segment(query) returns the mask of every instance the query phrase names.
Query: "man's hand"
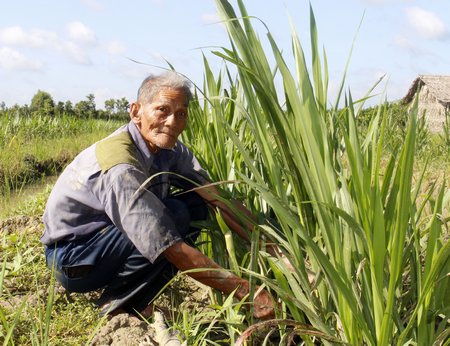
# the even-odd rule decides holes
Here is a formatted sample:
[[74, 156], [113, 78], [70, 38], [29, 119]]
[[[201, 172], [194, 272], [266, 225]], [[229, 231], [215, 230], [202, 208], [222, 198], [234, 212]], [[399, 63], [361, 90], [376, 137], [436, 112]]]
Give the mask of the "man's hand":
[[218, 208], [221, 212], [223, 219], [230, 228], [232, 230], [242, 238], [248, 241], [250, 240], [247, 232], [252, 230], [254, 226], [255, 218], [251, 213], [240, 201], [234, 200], [228, 200], [229, 204], [224, 203], [221, 199], [221, 195], [218, 189], [213, 185], [208, 185], [196, 190], [197, 193], [206, 201], [208, 205], [214, 208]]
[[254, 299], [254, 317], [260, 319], [266, 320], [273, 319], [275, 316], [274, 311], [273, 300], [269, 293], [265, 290], [261, 290], [256, 296]]
[[[274, 307], [273, 300], [270, 294], [266, 290], [261, 288], [257, 286], [253, 303], [253, 313], [255, 318], [266, 320], [274, 318]], [[244, 283], [236, 290], [235, 294], [236, 298], [241, 300], [247, 297], [249, 293], [249, 283], [245, 280]]]
[[[226, 271], [209, 258], [196, 249], [181, 241], [176, 243], [164, 251], [164, 255], [168, 261], [174, 265], [180, 270], [184, 271], [199, 268], [206, 269], [201, 271], [188, 273], [188, 275], [204, 284], [228, 294], [234, 291], [235, 298], [242, 300], [249, 294], [249, 282], [231, 273]], [[254, 317], [262, 319], [269, 319], [274, 317], [274, 308], [271, 296], [265, 289], [256, 289], [256, 296], [254, 299]]]

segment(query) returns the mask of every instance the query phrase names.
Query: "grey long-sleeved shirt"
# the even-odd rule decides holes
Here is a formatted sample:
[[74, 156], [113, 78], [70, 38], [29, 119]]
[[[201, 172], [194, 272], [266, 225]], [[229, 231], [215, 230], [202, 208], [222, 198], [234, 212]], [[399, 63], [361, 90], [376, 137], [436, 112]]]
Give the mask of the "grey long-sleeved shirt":
[[[80, 238], [109, 225], [113, 224], [126, 234], [142, 254], [152, 262], [166, 249], [181, 239], [173, 220], [169, 216], [162, 200], [168, 196], [170, 185], [191, 185], [177, 175], [183, 176], [199, 184], [205, 184], [208, 180], [207, 175], [193, 154], [179, 140], [173, 150], [162, 150], [156, 155], [151, 153], [135, 124], [131, 122], [119, 129], [105, 139], [94, 144], [79, 154], [67, 167], [58, 179], [49, 197], [43, 218], [45, 230], [41, 240], [47, 246], [61, 240], [68, 241]], [[171, 172], [177, 174], [157, 174], [161, 172]], [[153, 176], [145, 185], [148, 178]]]

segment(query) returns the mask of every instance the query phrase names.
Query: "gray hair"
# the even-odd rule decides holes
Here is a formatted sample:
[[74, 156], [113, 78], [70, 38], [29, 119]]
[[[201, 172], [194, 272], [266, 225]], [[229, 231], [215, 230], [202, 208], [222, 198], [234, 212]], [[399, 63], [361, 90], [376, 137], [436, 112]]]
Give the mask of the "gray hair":
[[161, 89], [165, 88], [180, 89], [185, 93], [188, 103], [192, 97], [191, 87], [191, 83], [189, 80], [173, 71], [168, 71], [160, 75], [149, 75], [141, 84], [138, 90], [137, 100], [140, 102], [152, 102], [154, 98], [159, 92]]

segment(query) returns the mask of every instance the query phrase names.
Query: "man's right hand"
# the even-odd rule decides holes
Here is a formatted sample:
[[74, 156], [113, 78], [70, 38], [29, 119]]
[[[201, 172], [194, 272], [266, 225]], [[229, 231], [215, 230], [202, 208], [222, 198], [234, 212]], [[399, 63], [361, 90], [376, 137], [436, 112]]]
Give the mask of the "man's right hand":
[[270, 294], [265, 290], [261, 290], [254, 299], [254, 317], [260, 319], [267, 320], [275, 318], [273, 300]]
[[[235, 291], [235, 298], [242, 300], [249, 294], [249, 282], [225, 270], [212, 260], [196, 249], [181, 241], [176, 243], [164, 251], [164, 255], [168, 261], [175, 265], [178, 269], [183, 271], [200, 268], [205, 269], [201, 271], [188, 273], [188, 275], [204, 284], [228, 294]], [[254, 314], [255, 318], [264, 319], [269, 319], [274, 317], [274, 307], [272, 299], [269, 293], [265, 289], [260, 290], [257, 286], [256, 291], [256, 295], [254, 299]], [[207, 270], [207, 268], [213, 269], [215, 270]]]

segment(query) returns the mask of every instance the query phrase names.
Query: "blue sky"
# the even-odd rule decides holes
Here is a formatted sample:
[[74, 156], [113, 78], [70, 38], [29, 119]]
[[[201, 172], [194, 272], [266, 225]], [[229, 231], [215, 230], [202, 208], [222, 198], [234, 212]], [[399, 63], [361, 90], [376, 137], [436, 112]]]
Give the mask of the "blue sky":
[[[217, 73], [223, 62], [210, 54], [212, 47], [220, 46], [229, 47], [228, 39], [224, 26], [219, 23], [214, 0], [135, 0], [127, 1], [109, 0], [74, 0], [8, 1], [2, 0], [0, 15], [0, 98], [7, 106], [28, 104], [38, 89], [49, 92], [56, 102], [70, 100], [74, 103], [85, 99], [88, 94], [94, 94], [98, 108], [103, 108], [105, 99], [125, 97], [132, 102], [140, 82], [150, 73], [159, 73], [160, 69], [131, 61], [136, 60], [147, 64], [166, 67], [165, 59], [195, 82], [201, 84], [203, 73], [202, 53], [206, 54]], [[386, 75], [386, 81], [377, 91], [385, 91], [388, 101], [403, 97], [418, 74], [450, 75], [450, 0], [345, 0], [339, 1], [311, 0], [317, 23], [320, 43], [326, 50], [330, 77], [329, 95], [333, 98], [343, 73], [352, 43], [362, 18], [362, 24], [357, 36], [346, 83], [355, 98], [361, 97], [382, 75]], [[290, 16], [305, 48], [309, 46], [309, 0], [244, 0], [249, 14], [256, 16], [266, 23], [285, 55], [290, 56]], [[265, 27], [255, 22], [260, 38], [265, 39]]]

